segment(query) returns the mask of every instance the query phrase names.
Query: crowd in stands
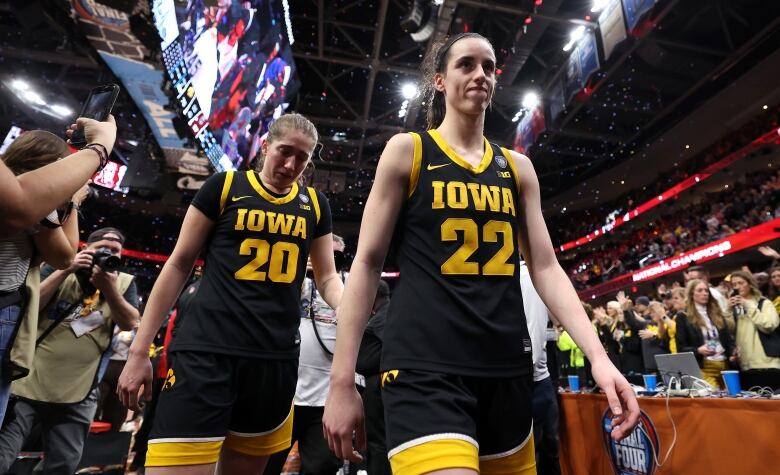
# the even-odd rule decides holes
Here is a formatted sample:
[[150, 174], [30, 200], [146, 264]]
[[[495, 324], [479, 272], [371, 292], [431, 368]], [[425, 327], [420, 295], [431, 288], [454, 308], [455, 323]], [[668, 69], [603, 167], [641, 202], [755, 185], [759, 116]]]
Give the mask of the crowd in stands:
[[[720, 372], [729, 369], [740, 370], [744, 390], [756, 386], [769, 386], [780, 382], [780, 316], [780, 252], [764, 246], [762, 253], [773, 260], [768, 272], [751, 273], [748, 269], [735, 270], [723, 278], [716, 287], [712, 287], [707, 270], [700, 266], [691, 267], [684, 275], [685, 282], [677, 281], [658, 285], [656, 295], [630, 298], [622, 290], [604, 306], [593, 307], [583, 303], [602, 344], [613, 363], [636, 384], [642, 385], [641, 375], [657, 372], [654, 355], [692, 351], [701, 369], [703, 379], [715, 389], [724, 387]], [[576, 374], [589, 385], [590, 377], [585, 358], [564, 331], [558, 341], [558, 361], [562, 362], [561, 375]]]
[[662, 216], [646, 226], [627, 226], [616, 229], [612, 235], [602, 239], [595, 249], [584, 249], [574, 255], [566, 267], [577, 289], [583, 289], [609, 280], [657, 261], [706, 244], [770, 220], [780, 217], [780, 172], [759, 172], [745, 178], [745, 182], [736, 184], [718, 193], [712, 194], [700, 202]]
[[780, 124], [780, 105], [776, 105], [730, 134], [727, 135], [691, 159], [670, 171], [661, 175], [651, 183], [641, 188], [631, 189], [621, 196], [595, 207], [554, 217], [547, 217], [547, 224], [555, 245], [557, 246], [579, 238], [605, 225], [609, 215], [618, 216], [634, 208], [723, 158], [749, 144], [754, 140]]

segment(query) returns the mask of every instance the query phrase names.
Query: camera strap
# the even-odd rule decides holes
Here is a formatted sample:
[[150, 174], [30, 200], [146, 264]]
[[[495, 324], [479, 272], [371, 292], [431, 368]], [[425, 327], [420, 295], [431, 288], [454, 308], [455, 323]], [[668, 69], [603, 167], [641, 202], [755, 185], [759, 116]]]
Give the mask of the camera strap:
[[[36, 341], [36, 347], [38, 347], [45, 338], [80, 304], [78, 302], [71, 305], [63, 311], [60, 312], [55, 319], [38, 338]], [[100, 292], [98, 289], [93, 295], [84, 298], [83, 301], [84, 306], [80, 312], [80, 316], [87, 316], [95, 309], [100, 297]]]
[[318, 330], [316, 323], [313, 309], [316, 289], [315, 288], [314, 281], [312, 278], [311, 287], [311, 292], [309, 308], [309, 315], [313, 328], [314, 333], [317, 340], [323, 351], [329, 356], [333, 356], [333, 352], [330, 351], [326, 346], [320, 336]]
[[64, 310], [59, 313], [55, 319], [44, 331], [37, 339], [35, 344], [36, 349], [42, 342], [55, 328], [58, 325], [80, 304], [74, 303]]

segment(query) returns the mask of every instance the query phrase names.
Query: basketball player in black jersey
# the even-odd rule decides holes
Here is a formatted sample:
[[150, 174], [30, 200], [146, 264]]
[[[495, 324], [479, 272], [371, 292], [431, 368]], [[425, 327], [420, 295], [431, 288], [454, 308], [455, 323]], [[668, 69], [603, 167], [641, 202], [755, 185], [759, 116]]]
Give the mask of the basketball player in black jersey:
[[382, 387], [389, 457], [394, 474], [446, 473], [455, 474], [494, 473], [534, 474], [535, 468], [531, 423], [532, 377], [531, 346], [524, 317], [519, 278], [520, 253], [525, 258], [536, 288], [551, 312], [558, 316], [591, 361], [595, 380], [605, 392], [613, 415], [613, 438], [623, 438], [633, 430], [638, 417], [638, 406], [631, 387], [609, 360], [590, 325], [572, 285], [558, 263], [541, 212], [539, 184], [529, 158], [491, 144], [483, 136], [485, 113], [495, 89], [495, 55], [491, 43], [478, 34], [466, 33], [452, 37], [430, 53], [423, 72], [433, 88], [432, 96], [423, 96], [428, 105], [428, 131], [420, 134], [398, 134], [390, 140], [383, 152], [364, 213], [357, 253], [339, 312], [338, 339], [323, 423], [330, 447], [343, 459], [357, 460], [361, 457], [353, 449], [353, 431], [359, 447], [364, 445], [362, 404], [352, 381], [360, 338], [393, 233], [397, 238], [401, 279], [390, 305], [384, 334]]
[[253, 171], [219, 173], [209, 178], [198, 192], [186, 214], [176, 246], [154, 286], [117, 390], [126, 406], [137, 409], [139, 390], [148, 398], [151, 391], [151, 367], [147, 352], [153, 337], [186, 280], [200, 251], [205, 247], [205, 264], [201, 285], [190, 306], [190, 313], [179, 329], [170, 350], [172, 365], [162, 390], [150, 438], [146, 464], [148, 474], [213, 474], [218, 460], [221, 474], [262, 474], [269, 455], [289, 447], [292, 427], [292, 402], [296, 386], [299, 345], [300, 293], [309, 254], [318, 288], [327, 303], [336, 309], [344, 287], [335, 267], [332, 245], [330, 206], [324, 196], [312, 188], [300, 188], [296, 182], [312, 156], [318, 136], [314, 125], [300, 114], [287, 114], [274, 121], [262, 150], [264, 162], [260, 174]]

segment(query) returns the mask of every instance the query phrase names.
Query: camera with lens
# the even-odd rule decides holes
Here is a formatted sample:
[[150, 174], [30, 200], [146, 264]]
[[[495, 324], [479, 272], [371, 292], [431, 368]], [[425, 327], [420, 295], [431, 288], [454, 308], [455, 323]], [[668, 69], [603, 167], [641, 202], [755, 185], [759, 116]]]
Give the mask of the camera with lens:
[[104, 272], [112, 272], [118, 269], [121, 265], [121, 259], [113, 254], [108, 248], [100, 248], [94, 253], [93, 257], [92, 266], [98, 265]]
[[90, 294], [95, 291], [95, 287], [90, 281], [93, 271], [95, 265], [99, 266], [104, 272], [112, 272], [117, 270], [121, 267], [122, 263], [121, 259], [113, 254], [108, 248], [103, 247], [96, 250], [93, 255], [91, 267], [76, 271], [76, 276], [81, 287], [85, 293]]

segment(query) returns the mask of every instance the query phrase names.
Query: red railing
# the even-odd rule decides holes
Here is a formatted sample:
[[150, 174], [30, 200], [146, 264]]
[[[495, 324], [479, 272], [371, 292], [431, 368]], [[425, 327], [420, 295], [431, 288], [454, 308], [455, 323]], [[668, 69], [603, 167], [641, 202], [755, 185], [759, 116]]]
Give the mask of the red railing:
[[717, 162], [710, 165], [700, 172], [695, 174], [670, 188], [652, 199], [629, 211], [615, 220], [615, 222], [601, 227], [582, 237], [566, 243], [556, 248], [556, 252], [564, 252], [589, 243], [611, 232], [616, 228], [624, 224], [673, 197], [705, 180], [717, 172], [752, 153], [759, 148], [769, 143], [780, 143], [780, 129], [774, 129], [757, 138], [749, 144], [737, 151], [730, 154]]

